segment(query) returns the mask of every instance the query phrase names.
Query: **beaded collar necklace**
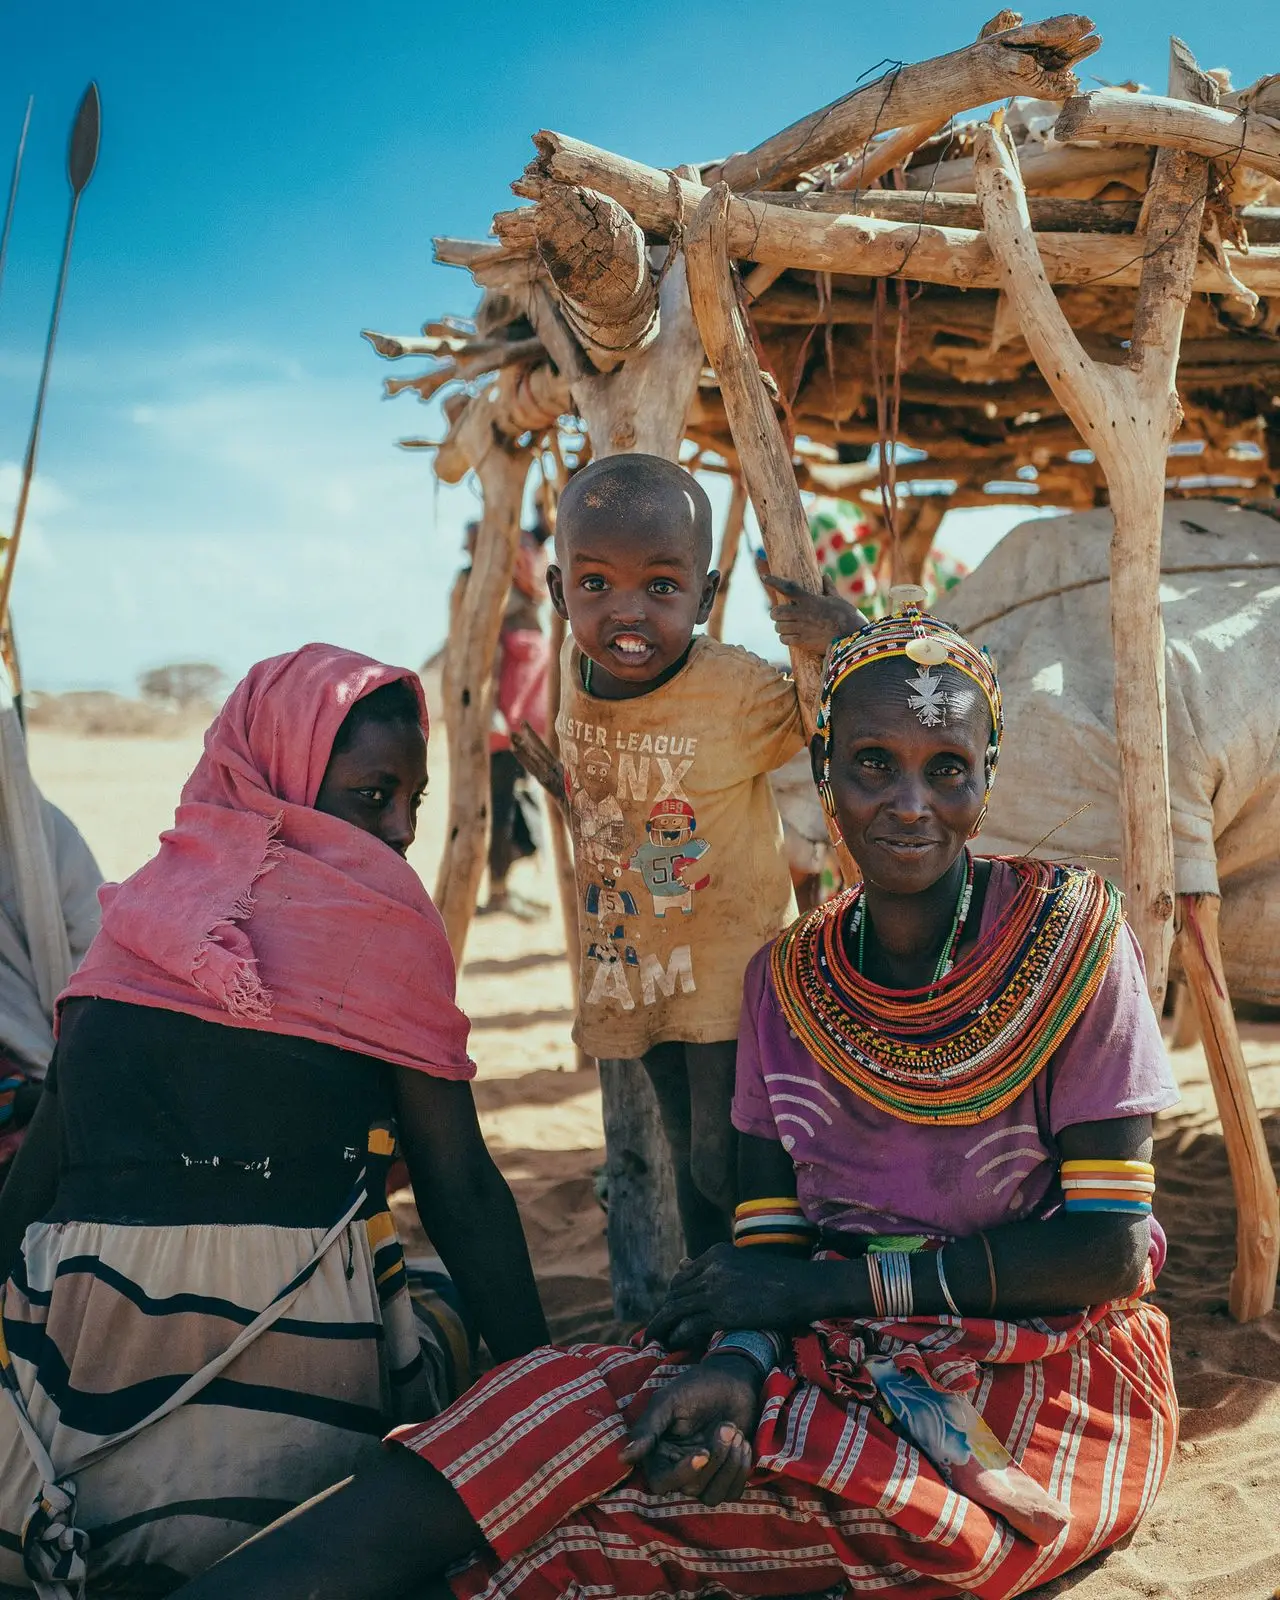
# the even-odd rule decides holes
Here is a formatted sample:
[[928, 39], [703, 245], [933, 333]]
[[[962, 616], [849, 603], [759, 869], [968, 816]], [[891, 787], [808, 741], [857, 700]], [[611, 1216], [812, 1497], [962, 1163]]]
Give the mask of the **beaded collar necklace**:
[[861, 884], [808, 913], [776, 939], [770, 953], [771, 976], [783, 1015], [793, 1033], [823, 1069], [863, 1099], [902, 1120], [913, 1123], [967, 1125], [985, 1120], [1010, 1104], [1045, 1065], [1101, 985], [1124, 914], [1118, 890], [1086, 869], [1018, 858], [998, 858], [1016, 880], [1014, 896], [980, 944], [923, 990], [890, 990], [866, 979], [848, 953], [845, 931], [863, 896]]

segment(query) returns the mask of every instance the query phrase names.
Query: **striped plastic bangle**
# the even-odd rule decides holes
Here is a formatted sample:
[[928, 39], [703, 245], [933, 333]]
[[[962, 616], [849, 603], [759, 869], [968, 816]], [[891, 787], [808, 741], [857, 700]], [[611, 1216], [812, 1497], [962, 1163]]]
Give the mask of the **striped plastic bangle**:
[[734, 1246], [779, 1245], [809, 1249], [816, 1239], [818, 1230], [805, 1216], [798, 1200], [794, 1197], [769, 1197], [741, 1203], [735, 1210]]
[[1068, 1160], [1061, 1165], [1060, 1174], [1066, 1212], [1070, 1213], [1113, 1212], [1150, 1216], [1155, 1185], [1152, 1163], [1120, 1159]]

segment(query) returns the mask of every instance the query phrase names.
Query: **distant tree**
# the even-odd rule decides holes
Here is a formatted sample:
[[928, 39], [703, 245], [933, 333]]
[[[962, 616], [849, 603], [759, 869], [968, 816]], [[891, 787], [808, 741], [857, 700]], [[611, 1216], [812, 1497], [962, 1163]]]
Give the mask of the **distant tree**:
[[214, 700], [224, 681], [224, 675], [220, 668], [208, 663], [188, 662], [170, 664], [152, 669], [140, 675], [138, 682], [140, 692], [145, 699], [170, 703], [180, 709], [185, 709], [197, 703]]

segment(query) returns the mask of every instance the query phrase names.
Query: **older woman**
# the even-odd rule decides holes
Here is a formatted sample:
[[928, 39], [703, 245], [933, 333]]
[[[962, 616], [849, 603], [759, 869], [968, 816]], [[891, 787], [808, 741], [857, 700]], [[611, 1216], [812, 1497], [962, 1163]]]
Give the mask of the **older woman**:
[[489, 1347], [503, 1359], [542, 1345], [547, 1335], [514, 1202], [482, 1143], [471, 1092], [466, 1019], [454, 1003], [454, 966], [438, 914], [406, 859], [426, 778], [426, 709], [416, 676], [350, 652], [313, 644], [254, 667], [215, 720], [158, 856], [122, 885], [103, 891], [103, 929], [60, 1002], [59, 1035], [44, 1101], [0, 1201], [0, 1305], [0, 1578], [52, 1597], [76, 1591], [85, 1574], [115, 1591], [165, 1593], [321, 1487], [378, 1455], [381, 1435], [396, 1421], [433, 1414], [455, 1394], [468, 1353], [461, 1323], [441, 1305], [414, 1301], [384, 1190], [397, 1131], [424, 1221]]
[[1074, 1566], [1131, 1531], [1156, 1496], [1175, 1444], [1176, 1414], [1165, 1317], [1145, 1300], [1164, 1248], [1151, 1214], [1151, 1115], [1176, 1100], [1136, 953], [1114, 890], [1089, 871], [970, 855], [999, 753], [1000, 695], [990, 663], [955, 632], [912, 607], [832, 646], [814, 755], [819, 790], [863, 873], [863, 884], [805, 916], [758, 956], [747, 978], [734, 1119], [743, 1137], [736, 1247], [716, 1247], [678, 1274], [645, 1348], [545, 1349], [499, 1369], [437, 1420], [396, 1432], [382, 1464], [216, 1568], [190, 1590], [192, 1600], [445, 1594], [468, 1598], [717, 1593], [755, 1597], [838, 1589], [901, 1600], [1014, 1596]]

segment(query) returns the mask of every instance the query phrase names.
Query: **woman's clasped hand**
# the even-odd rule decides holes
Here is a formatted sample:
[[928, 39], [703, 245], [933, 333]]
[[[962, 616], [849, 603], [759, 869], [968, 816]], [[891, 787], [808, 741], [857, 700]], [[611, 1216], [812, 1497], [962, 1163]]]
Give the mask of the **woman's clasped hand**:
[[651, 1489], [657, 1493], [680, 1492], [714, 1506], [741, 1497], [753, 1465], [751, 1442], [757, 1421], [762, 1376], [752, 1362], [726, 1352], [687, 1369], [655, 1394], [624, 1448], [622, 1460], [641, 1467]]

